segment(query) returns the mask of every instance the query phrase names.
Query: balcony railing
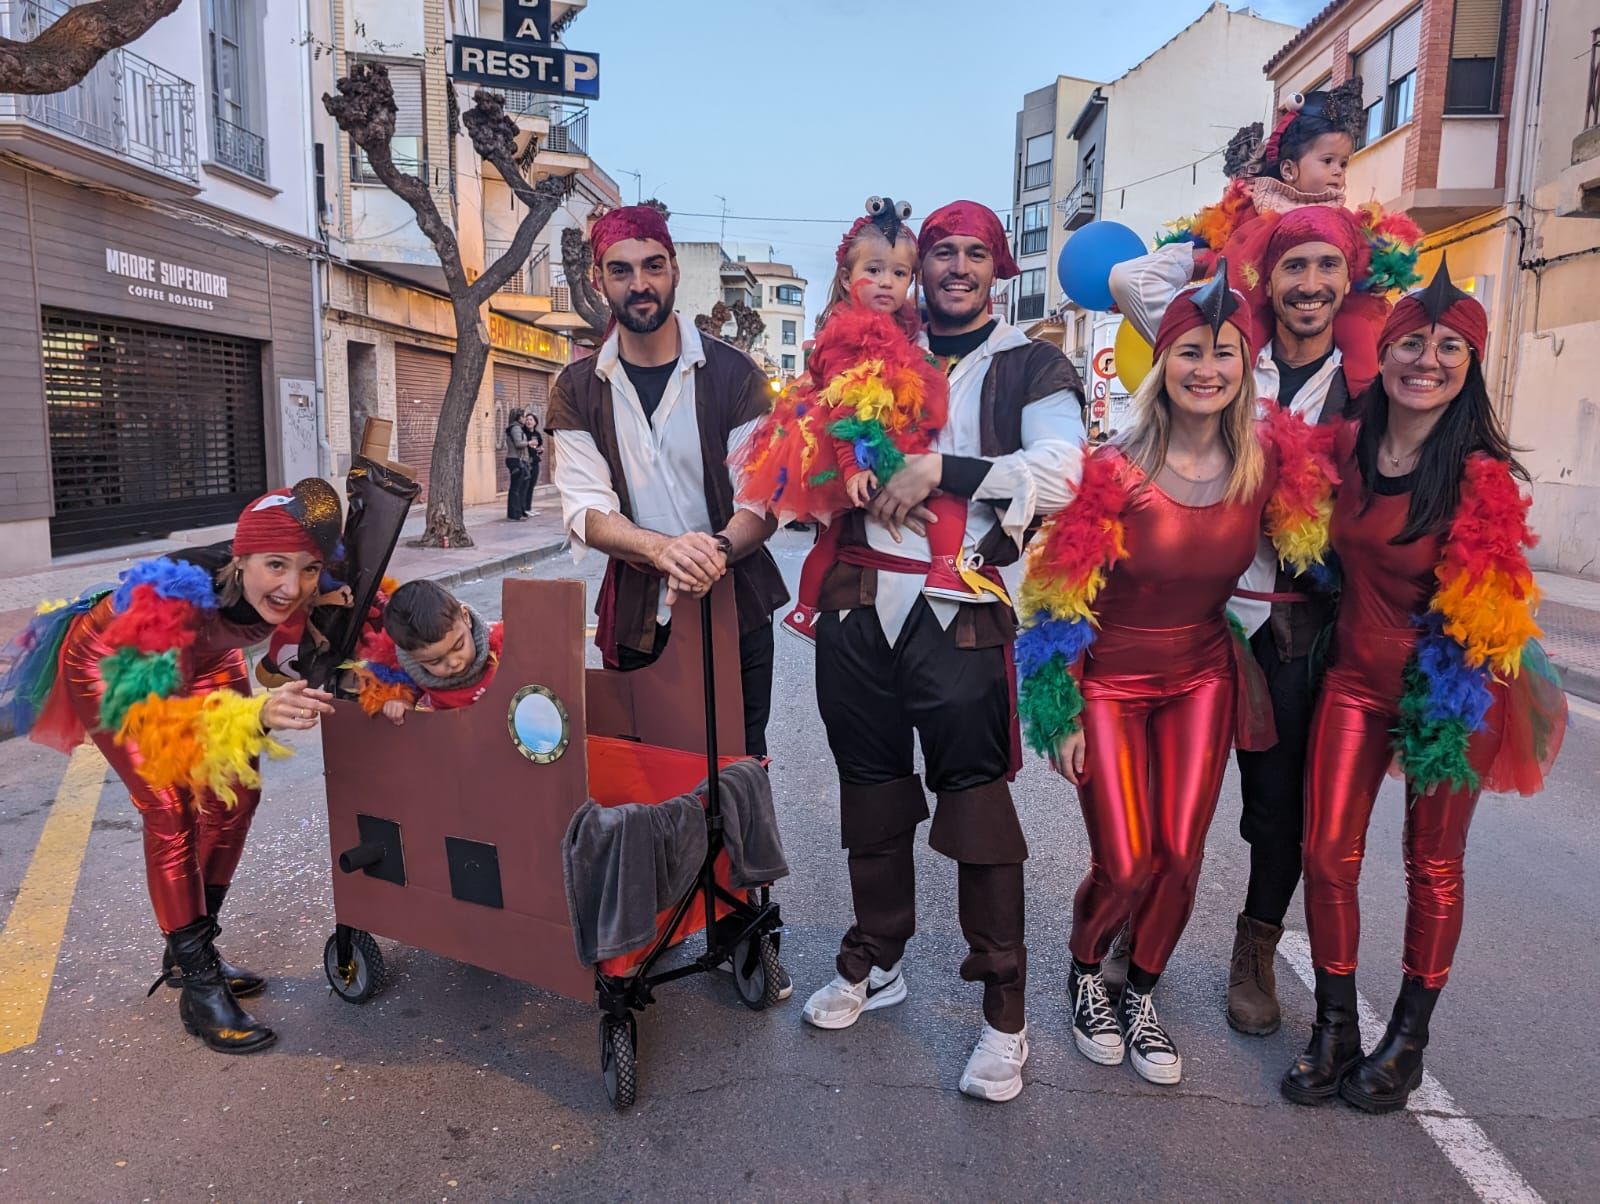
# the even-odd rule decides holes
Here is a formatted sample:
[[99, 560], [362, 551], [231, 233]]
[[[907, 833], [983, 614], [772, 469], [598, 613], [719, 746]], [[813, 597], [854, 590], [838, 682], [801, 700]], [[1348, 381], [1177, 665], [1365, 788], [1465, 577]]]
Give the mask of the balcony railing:
[[[192, 183], [199, 181], [195, 120], [195, 89], [192, 83], [123, 48], [108, 52], [77, 85], [57, 94], [17, 96], [18, 108], [28, 120], [121, 158]], [[60, 0], [11, 0], [4, 8], [6, 36], [19, 41], [33, 41], [71, 7]]]
[[[550, 248], [545, 245], [539, 245], [526, 263], [498, 291], [502, 293], [533, 296], [551, 296], [550, 261]], [[486, 269], [510, 251], [510, 243], [485, 240]]]
[[539, 149], [557, 153], [586, 155], [588, 112], [586, 108], [568, 106], [539, 93], [521, 92], [506, 92], [505, 97], [505, 110], [512, 115], [526, 115], [545, 118], [550, 124], [550, 132], [541, 139]]
[[1022, 230], [1019, 236], [1018, 245], [1018, 254], [1025, 256], [1042, 253], [1047, 250], [1049, 232], [1047, 228]]
[[1016, 319], [1020, 321], [1041, 319], [1044, 315], [1046, 298], [1043, 293], [1034, 295], [1027, 295], [1019, 297], [1016, 303]]
[[264, 182], [266, 178], [265, 141], [263, 137], [213, 114], [213, 150], [215, 162]]
[[1589, 65], [1585, 121], [1584, 129], [1591, 129], [1600, 125], [1600, 27], [1592, 31]]
[[1028, 190], [1048, 186], [1051, 181], [1052, 160], [1046, 160], [1042, 162], [1027, 165], [1024, 170], [1023, 189]]
[[1080, 179], [1065, 199], [1058, 203], [1064, 217], [1064, 225], [1067, 230], [1076, 229], [1093, 220], [1096, 212], [1096, 195], [1095, 180], [1092, 175], [1086, 175]]

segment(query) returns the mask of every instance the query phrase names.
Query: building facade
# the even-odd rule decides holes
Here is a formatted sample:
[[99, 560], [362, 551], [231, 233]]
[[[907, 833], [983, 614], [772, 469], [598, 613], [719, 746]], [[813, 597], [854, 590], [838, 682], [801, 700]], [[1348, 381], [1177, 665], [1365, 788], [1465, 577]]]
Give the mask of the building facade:
[[[312, 50], [300, 45], [309, 20], [306, 5], [248, 0], [188, 0], [134, 44], [111, 52], [73, 89], [45, 96], [0, 95], [0, 210], [8, 216], [0, 237], [0, 365], [8, 384], [0, 407], [6, 437], [0, 453], [0, 571], [28, 571], [75, 550], [128, 544], [233, 521], [243, 503], [271, 486], [327, 470], [320, 448], [313, 262], [317, 257], [312, 146], [307, 116]], [[2, 0], [0, 33], [29, 41], [65, 11], [63, 0]]]
[[[438, 257], [407, 204], [374, 178], [362, 152], [334, 124], [319, 102], [312, 111], [323, 184], [319, 201], [329, 260], [324, 309], [327, 436], [335, 471], [343, 471], [368, 416], [394, 420], [393, 457], [415, 469], [427, 500], [428, 471], [455, 344], [454, 321]], [[471, 86], [456, 85], [445, 75], [443, 51], [447, 37], [499, 30], [503, 14], [499, 2], [461, 5], [445, 0], [336, 0], [312, 16], [324, 26], [313, 33], [333, 49], [318, 60], [317, 97], [361, 61], [383, 62], [394, 88], [397, 111], [393, 153], [397, 166], [426, 180], [441, 215], [452, 225], [469, 279], [505, 254], [526, 211], [495, 170], [478, 159], [458, 116], [471, 102]], [[466, 441], [464, 502], [488, 502], [508, 487], [504, 432], [511, 409], [531, 409], [542, 418], [554, 376], [571, 357], [571, 343], [552, 316], [560, 229], [587, 214], [586, 199], [547, 224], [517, 274], [487, 303], [482, 317], [492, 348]], [[521, 160], [530, 182], [552, 175], [575, 180], [593, 168], [586, 151], [589, 111], [530, 93], [507, 93], [507, 109], [521, 130]], [[558, 23], [583, 4], [554, 3]], [[595, 193], [574, 184], [574, 198]]]
[[1491, 319], [1483, 370], [1490, 390], [1533, 477], [1533, 522], [1543, 538], [1531, 554], [1535, 566], [1600, 577], [1600, 422], [1592, 387], [1600, 372], [1600, 109], [1600, 11], [1591, 6], [1536, 0], [1337, 0], [1266, 63], [1279, 94], [1361, 76], [1368, 101], [1368, 128], [1348, 171], [1349, 197], [1406, 210], [1427, 234], [1419, 268], [1426, 278], [1446, 253], [1454, 279], [1483, 302]]
[[804, 345], [806, 341], [806, 280], [799, 277], [791, 265], [774, 262], [751, 262], [746, 265], [755, 278], [758, 292], [758, 305], [766, 327], [751, 352], [765, 368], [786, 383], [804, 369]]
[[1054, 83], [1026, 94], [1016, 117], [1012, 224], [1012, 250], [1021, 274], [1009, 289], [1008, 314], [1011, 322], [1028, 328], [1056, 313], [1064, 303], [1055, 266], [1068, 231], [1059, 216], [1063, 202], [1080, 186], [1077, 177], [1078, 150], [1072, 132], [1074, 121], [1098, 86], [1096, 82], [1060, 75]]

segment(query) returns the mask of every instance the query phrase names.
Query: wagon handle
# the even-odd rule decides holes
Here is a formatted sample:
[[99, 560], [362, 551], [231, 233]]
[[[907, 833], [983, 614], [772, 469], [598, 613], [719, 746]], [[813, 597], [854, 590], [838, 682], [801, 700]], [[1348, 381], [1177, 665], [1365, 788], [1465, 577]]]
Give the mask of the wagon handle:
[[706, 751], [708, 771], [707, 786], [707, 806], [708, 820], [712, 831], [719, 831], [721, 827], [715, 684], [715, 671], [712, 610], [712, 591], [708, 591], [700, 601], [703, 656], [703, 686], [706, 732]]

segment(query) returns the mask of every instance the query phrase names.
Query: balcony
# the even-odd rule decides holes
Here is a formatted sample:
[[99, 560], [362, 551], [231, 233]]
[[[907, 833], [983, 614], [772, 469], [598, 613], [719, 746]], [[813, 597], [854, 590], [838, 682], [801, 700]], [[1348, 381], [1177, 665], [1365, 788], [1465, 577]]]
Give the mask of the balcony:
[[262, 182], [267, 180], [265, 142], [263, 137], [214, 114], [212, 119], [213, 141], [213, 153], [216, 163]]
[[1046, 160], [1042, 162], [1027, 165], [1024, 170], [1023, 188], [1025, 191], [1049, 186], [1051, 182], [1051, 176], [1052, 160]]
[[1592, 31], [1588, 65], [1584, 127], [1573, 141], [1571, 160], [1574, 165], [1600, 156], [1600, 27]]
[[1070, 193], [1058, 204], [1063, 216], [1064, 229], [1075, 230], [1095, 220], [1097, 209], [1096, 180], [1091, 173], [1080, 178]]
[[525, 154], [531, 144], [536, 148], [532, 166], [534, 180], [550, 176], [569, 176], [588, 168], [587, 145], [588, 109], [564, 104], [543, 94], [508, 91], [505, 95], [506, 112], [514, 118], [521, 132], [517, 141], [518, 154]]
[[1038, 294], [1019, 296], [1016, 303], [1015, 322], [1028, 321], [1044, 318], [1046, 298], [1044, 293]]
[[1018, 248], [1017, 252], [1019, 256], [1027, 256], [1044, 253], [1048, 247], [1049, 232], [1047, 228], [1023, 229], [1018, 237]]
[[[490, 299], [491, 309], [513, 316], [532, 318], [552, 312], [550, 246], [535, 244], [531, 256]], [[485, 240], [485, 267], [497, 262], [511, 250], [508, 242]]]
[[[108, 52], [80, 83], [63, 92], [46, 95], [0, 95], [0, 145], [26, 158], [103, 182], [154, 195], [194, 195], [198, 190], [199, 173], [193, 84], [124, 48]], [[11, 0], [0, 7], [0, 32], [14, 40], [31, 41], [71, 7], [62, 0]]]

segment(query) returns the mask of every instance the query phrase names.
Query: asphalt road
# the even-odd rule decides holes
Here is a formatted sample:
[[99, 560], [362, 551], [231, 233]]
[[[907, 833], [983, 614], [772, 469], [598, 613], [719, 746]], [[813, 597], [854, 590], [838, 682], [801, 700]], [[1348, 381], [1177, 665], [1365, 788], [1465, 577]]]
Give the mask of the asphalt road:
[[[0, 1055], [0, 1196], [9, 1199], [475, 1199], [1061, 1197], [1329, 1200], [1593, 1199], [1600, 1195], [1600, 1050], [1586, 1009], [1600, 980], [1596, 880], [1600, 710], [1577, 715], [1551, 790], [1535, 800], [1489, 797], [1479, 808], [1469, 855], [1467, 928], [1453, 980], [1437, 1010], [1428, 1064], [1441, 1087], [1412, 1112], [1374, 1119], [1337, 1105], [1313, 1112], [1282, 1101], [1275, 1082], [1304, 1040], [1312, 1014], [1311, 992], [1282, 958], [1278, 970], [1288, 1022], [1265, 1040], [1234, 1035], [1222, 1019], [1227, 959], [1246, 868], [1232, 774], [1212, 833], [1195, 916], [1160, 988], [1161, 1013], [1185, 1055], [1185, 1081], [1174, 1090], [1145, 1085], [1130, 1069], [1092, 1066], [1073, 1050], [1064, 998], [1070, 900], [1088, 854], [1071, 787], [1031, 763], [1016, 788], [1033, 855], [1028, 867], [1032, 1055], [1023, 1096], [1006, 1106], [967, 1100], [954, 1087], [980, 1023], [978, 987], [960, 982], [952, 865], [924, 849], [919, 857], [921, 930], [908, 954], [909, 1001], [828, 1034], [801, 1024], [799, 1002], [831, 974], [835, 943], [850, 914], [844, 859], [837, 846], [835, 781], [812, 698], [810, 650], [781, 636], [771, 742], [774, 784], [793, 876], [777, 889], [788, 924], [783, 951], [797, 997], [766, 1014], [747, 1011], [726, 979], [704, 975], [667, 988], [641, 1020], [639, 1105], [613, 1114], [598, 1080], [595, 1010], [417, 950], [386, 944], [393, 985], [363, 1008], [330, 997], [319, 961], [333, 918], [317, 737], [297, 739], [297, 757], [268, 767], [268, 789], [225, 918], [225, 951], [273, 979], [252, 1008], [282, 1034], [274, 1050], [248, 1059], [213, 1055], [181, 1030], [171, 990], [144, 998], [161, 948], [145, 896], [136, 816], [113, 778], [88, 805], [93, 816], [37, 1040]], [[9, 908], [36, 857], [67, 763], [61, 756], [15, 740], [0, 746], [0, 910]], [[1363, 886], [1363, 994], [1385, 1016], [1396, 985], [1403, 914], [1399, 795], [1391, 786], [1378, 805]], [[786, 573], [796, 573], [806, 537], [785, 531], [775, 542]], [[462, 589], [473, 604], [498, 611], [497, 580]], [[565, 558], [543, 562], [543, 575], [575, 575]]]

